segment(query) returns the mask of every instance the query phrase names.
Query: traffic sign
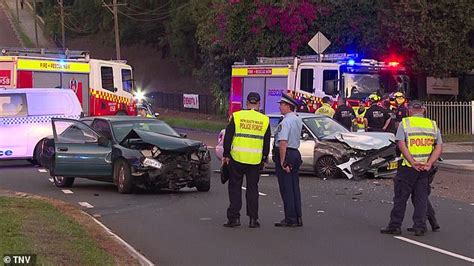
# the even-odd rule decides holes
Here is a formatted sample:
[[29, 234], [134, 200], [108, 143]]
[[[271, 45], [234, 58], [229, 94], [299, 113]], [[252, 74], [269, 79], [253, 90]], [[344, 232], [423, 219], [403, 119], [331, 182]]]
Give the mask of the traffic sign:
[[321, 54], [328, 48], [331, 43], [321, 32], [318, 32], [308, 43], [308, 44], [316, 53]]

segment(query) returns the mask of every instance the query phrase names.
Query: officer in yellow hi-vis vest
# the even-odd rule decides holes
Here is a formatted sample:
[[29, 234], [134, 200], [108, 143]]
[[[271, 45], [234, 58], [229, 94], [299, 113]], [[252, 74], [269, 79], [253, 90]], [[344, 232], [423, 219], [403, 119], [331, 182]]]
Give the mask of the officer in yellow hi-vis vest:
[[403, 119], [398, 128], [396, 139], [398, 142], [398, 146], [402, 154], [403, 161], [394, 180], [394, 205], [391, 212], [389, 226], [381, 229], [381, 233], [388, 234], [401, 234], [401, 226], [405, 212], [407, 200], [411, 196], [413, 200], [414, 208], [413, 220], [414, 224], [410, 231], [414, 231], [416, 236], [423, 236], [427, 229], [426, 222], [429, 190], [429, 178], [433, 165], [438, 159], [442, 152], [442, 141], [440, 132], [435, 122], [423, 116], [425, 110], [423, 104], [418, 101], [410, 101], [408, 112], [410, 116]]
[[258, 220], [258, 184], [260, 176], [260, 171], [269, 154], [271, 133], [269, 125], [269, 118], [258, 111], [260, 108], [260, 94], [253, 92], [248, 93], [246, 105], [247, 110], [242, 110], [234, 113], [226, 129], [224, 140], [223, 164], [229, 164], [230, 170], [230, 175], [228, 187], [230, 204], [227, 210], [227, 215], [228, 221], [223, 226], [230, 227], [240, 226], [240, 210], [242, 206], [242, 200], [241, 196], [242, 192], [243, 176], [246, 175], [246, 192], [247, 214], [250, 218], [249, 227], [254, 228], [260, 227]]
[[316, 110], [315, 113], [316, 114], [320, 114], [328, 116], [332, 118], [334, 116], [335, 110], [331, 107], [332, 102], [330, 97], [325, 96], [325, 97], [322, 98], [322, 103], [321, 107]]

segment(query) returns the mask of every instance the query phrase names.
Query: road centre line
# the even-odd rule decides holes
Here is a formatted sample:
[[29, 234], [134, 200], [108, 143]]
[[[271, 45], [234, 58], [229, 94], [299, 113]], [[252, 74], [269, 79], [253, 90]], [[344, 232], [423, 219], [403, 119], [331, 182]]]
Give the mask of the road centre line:
[[79, 202], [77, 203], [83, 207], [89, 208], [93, 208], [95, 207], [87, 202]]
[[467, 261], [473, 263], [474, 263], [474, 259], [445, 250], [432, 246], [413, 240], [403, 237], [398, 236], [394, 236], [394, 238], [422, 247], [433, 250], [434, 251], [450, 256]]
[[[267, 196], [267, 194], [261, 192], [257, 192], [259, 193], [259, 195], [263, 196]], [[242, 190], [246, 190], [246, 187], [242, 186]]]
[[73, 194], [73, 191], [64, 189], [61, 191], [66, 194]]

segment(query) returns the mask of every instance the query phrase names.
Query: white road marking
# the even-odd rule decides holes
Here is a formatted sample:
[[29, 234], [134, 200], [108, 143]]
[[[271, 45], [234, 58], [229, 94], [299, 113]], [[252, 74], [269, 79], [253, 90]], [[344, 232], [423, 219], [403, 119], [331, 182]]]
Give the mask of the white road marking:
[[95, 207], [87, 202], [78, 202], [78, 204], [84, 207], [89, 208], [93, 208]]
[[261, 174], [262, 177], [269, 177], [271, 175], [267, 174]]
[[445, 250], [432, 246], [413, 240], [403, 237], [398, 236], [394, 236], [394, 238], [410, 243], [416, 245], [441, 253], [460, 259], [473, 263], [474, 263], [474, 259]]
[[[267, 194], [260, 192], [259, 191], [259, 195], [263, 196], [267, 196]], [[246, 187], [242, 186], [242, 190], [246, 190]]]
[[54, 182], [53, 178], [49, 178], [49, 181], [53, 183], [54, 183]]
[[318, 210], [317, 213], [324, 213], [326, 212], [322, 210]]
[[212, 220], [212, 218], [204, 217], [199, 219], [202, 221], [207, 221]]
[[68, 194], [73, 194], [73, 191], [64, 189], [65, 190], [62, 190], [63, 193]]
[[45, 169], [38, 169], [39, 172], [45, 173], [48, 171]]
[[[140, 262], [140, 265], [151, 266], [155, 265], [143, 255], [140, 253], [133, 247], [117, 235], [114, 233], [107, 227], [99, 221], [93, 217], [91, 218], [100, 226], [110, 235], [114, 237], [128, 249]], [[88, 216], [90, 214], [84, 213]]]
[[474, 206], [474, 203], [470, 203], [471, 206]]

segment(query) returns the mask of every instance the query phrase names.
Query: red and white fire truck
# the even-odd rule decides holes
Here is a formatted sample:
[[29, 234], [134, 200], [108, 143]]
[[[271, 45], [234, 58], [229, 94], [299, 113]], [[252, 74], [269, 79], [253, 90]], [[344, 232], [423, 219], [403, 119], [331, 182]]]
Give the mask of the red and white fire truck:
[[328, 96], [335, 100], [340, 97], [344, 99], [352, 106], [358, 106], [360, 101], [372, 93], [377, 92], [381, 95], [399, 91], [409, 94], [409, 78], [404, 67], [398, 62], [381, 62], [370, 59], [358, 59], [358, 54], [326, 54], [320, 56], [282, 57], [260, 57], [256, 65], [248, 65], [238, 62], [232, 66], [232, 75], [230, 97], [230, 114], [245, 107], [247, 94], [252, 91], [260, 94], [262, 101], [262, 109], [266, 114], [279, 113], [278, 102], [283, 92], [291, 95], [297, 100], [306, 104], [310, 112], [314, 112], [321, 104], [322, 97]]
[[74, 91], [82, 105], [84, 115], [89, 116], [116, 115], [136, 115], [136, 104], [133, 98], [133, 82], [132, 67], [123, 61], [91, 59], [88, 52], [67, 50], [29, 49], [5, 49], [1, 49], [0, 60], [0, 87], [11, 88], [66, 88]]

